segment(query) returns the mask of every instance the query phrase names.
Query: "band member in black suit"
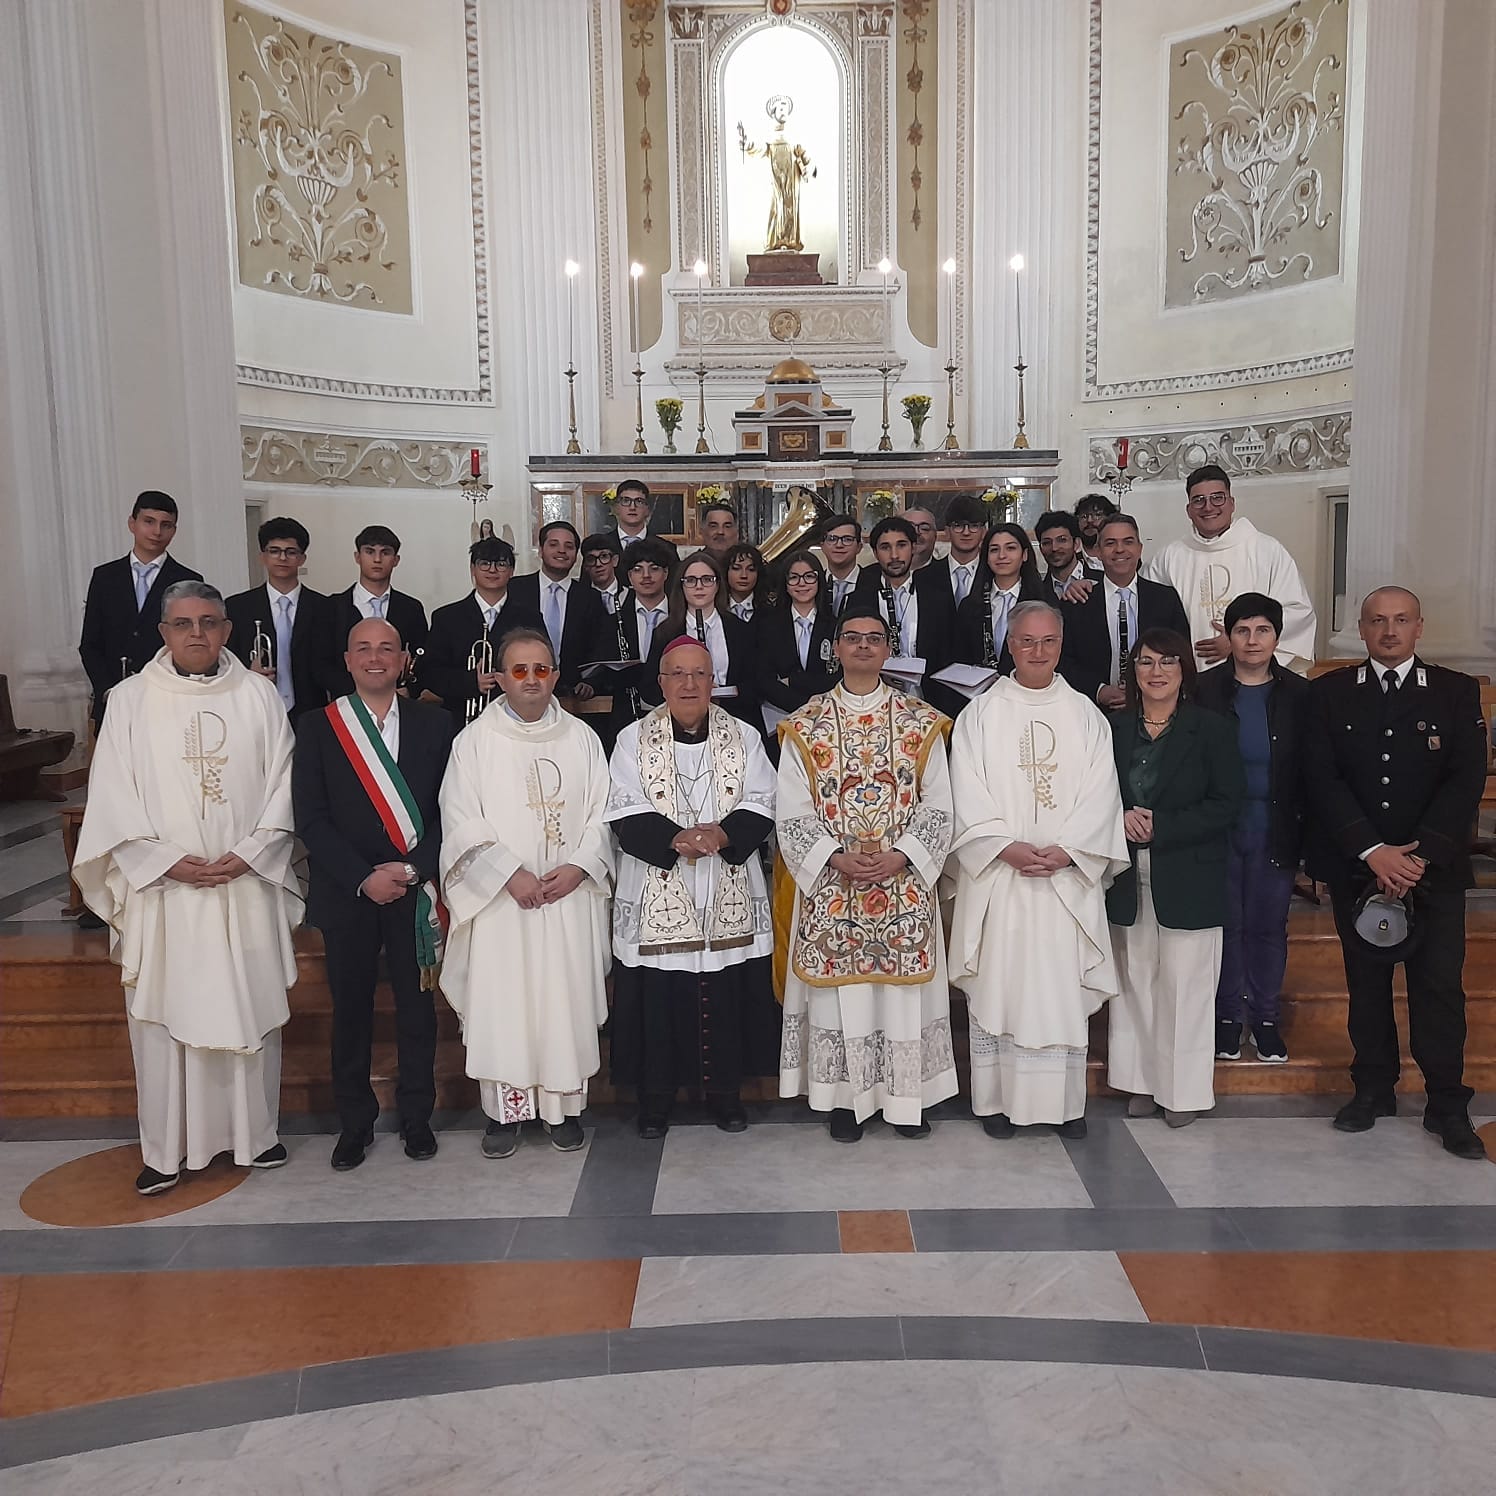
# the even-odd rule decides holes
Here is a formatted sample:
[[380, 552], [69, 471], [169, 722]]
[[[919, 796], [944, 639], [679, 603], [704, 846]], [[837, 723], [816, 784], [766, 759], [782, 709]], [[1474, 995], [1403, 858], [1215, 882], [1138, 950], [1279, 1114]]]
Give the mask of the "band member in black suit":
[[507, 631], [517, 626], [542, 627], [539, 615], [512, 601], [509, 594], [515, 563], [513, 547], [506, 541], [490, 537], [470, 546], [470, 570], [475, 589], [466, 597], [434, 610], [420, 675], [421, 687], [440, 697], [459, 730], [493, 698], [498, 689], [500, 641]]
[[1166, 628], [1189, 636], [1188, 616], [1175, 589], [1167, 584], [1149, 581], [1139, 575], [1143, 551], [1136, 520], [1119, 512], [1104, 520], [1097, 541], [1104, 572], [1089, 581], [1076, 580], [1066, 592], [1064, 608], [1065, 627], [1060, 672], [1071, 687], [1109, 712], [1119, 711], [1125, 703], [1124, 662], [1132, 645], [1146, 630]]
[[607, 614], [611, 616], [622, 606], [627, 587], [619, 574], [622, 549], [614, 529], [591, 534], [583, 539], [580, 550], [582, 574], [596, 592]]
[[1411, 906], [1415, 943], [1401, 955], [1406, 974], [1411, 1053], [1423, 1074], [1427, 1099], [1423, 1125], [1456, 1157], [1480, 1160], [1486, 1152], [1467, 1115], [1472, 1090], [1462, 1082], [1466, 1023], [1462, 977], [1465, 949], [1465, 892], [1472, 884], [1469, 843], [1485, 781], [1486, 727], [1474, 678], [1424, 661], [1414, 652], [1423, 627], [1420, 600], [1405, 588], [1383, 587], [1367, 595], [1360, 608], [1359, 631], [1369, 655], [1360, 665], [1335, 671], [1311, 683], [1305, 753], [1310, 829], [1309, 870], [1329, 885], [1347, 979], [1354, 1096], [1333, 1119], [1337, 1130], [1360, 1133], [1397, 1110], [1394, 1092], [1401, 1068], [1392, 988], [1394, 960], [1380, 959], [1354, 930], [1358, 898], [1372, 887]]
[[1097, 493], [1085, 494], [1075, 505], [1073, 511], [1081, 532], [1081, 556], [1083, 564], [1089, 572], [1099, 572], [1102, 568], [1099, 550], [1099, 529], [1106, 519], [1119, 512], [1119, 505], [1105, 496]]
[[515, 577], [509, 588], [512, 601], [539, 615], [556, 652], [560, 670], [559, 693], [587, 700], [594, 694], [594, 686], [581, 678], [582, 666], [610, 656], [607, 651], [608, 615], [591, 584], [571, 578], [581, 541], [577, 531], [569, 522], [560, 519], [541, 526], [539, 533], [540, 572]]
[[329, 697], [335, 699], [352, 691], [352, 683], [343, 660], [348, 633], [361, 618], [384, 618], [395, 626], [408, 653], [407, 686], [417, 673], [427, 644], [428, 622], [422, 602], [391, 587], [391, 577], [400, 560], [401, 539], [391, 529], [382, 525], [368, 525], [356, 535], [354, 558], [359, 570], [359, 581], [345, 591], [332, 595], [332, 627], [323, 652], [323, 678]]
[[655, 634], [644, 674], [644, 698], [653, 706], [664, 700], [658, 683], [659, 661], [666, 644], [686, 633], [704, 642], [713, 658], [713, 701], [763, 734], [763, 724], [757, 692], [757, 670], [754, 629], [728, 611], [728, 591], [723, 567], [703, 549], [686, 558], [671, 588], [666, 622]]
[[617, 523], [616, 533], [621, 553], [633, 542], [648, 538], [655, 502], [646, 483], [639, 479], [629, 478], [616, 483], [612, 511]]
[[667, 591], [677, 557], [673, 545], [652, 536], [628, 545], [621, 564], [628, 586], [621, 609], [610, 619], [614, 630], [612, 659], [640, 661], [636, 669], [609, 671], [593, 680], [598, 691], [611, 691], [613, 707], [602, 734], [605, 748], [610, 754], [621, 728], [643, 716], [653, 704], [645, 689], [654, 682], [645, 679], [655, 634], [666, 625], [668, 614]]
[[1004, 675], [1013, 673], [1013, 660], [1006, 641], [1008, 620], [1012, 607], [1021, 601], [1048, 601], [1028, 535], [1020, 524], [1005, 522], [991, 526], [981, 543], [984, 562], [975, 585], [957, 612], [955, 658], [965, 663], [998, 669]]
[[835, 615], [839, 615], [854, 595], [863, 570], [858, 561], [862, 546], [862, 526], [856, 518], [834, 515], [826, 523], [819, 543], [826, 561], [829, 605]]
[[915, 657], [925, 660], [924, 682], [917, 693], [943, 713], [955, 717], [966, 699], [929, 678], [956, 660], [956, 613], [948, 577], [930, 566], [914, 570], [916, 524], [900, 514], [877, 521], [868, 537], [876, 565], [864, 569], [855, 595], [857, 602], [877, 606], [894, 635], [894, 657]]
[[148, 490], [138, 494], [127, 523], [134, 541], [129, 555], [100, 565], [91, 573], [78, 652], [92, 689], [91, 717], [96, 730], [102, 721], [109, 689], [127, 675], [139, 672], [159, 651], [162, 598], [168, 586], [183, 580], [202, 580], [201, 575], [177, 562], [167, 551], [179, 525], [176, 500], [164, 492]]
[[[808, 549], [793, 552], [784, 560], [785, 600], [763, 612], [758, 624], [759, 697], [784, 713], [795, 711], [814, 696], [829, 690], [839, 678], [834, 646], [835, 618], [828, 603], [826, 574], [819, 560]], [[772, 756], [777, 740], [775, 734], [767, 734]]]
[[1074, 515], [1064, 511], [1047, 511], [1035, 522], [1033, 534], [1046, 564], [1045, 600], [1055, 604], [1064, 599], [1072, 582], [1088, 578], [1081, 552], [1080, 526]]
[[285, 704], [293, 727], [305, 712], [325, 705], [328, 699], [322, 663], [332, 619], [331, 599], [301, 583], [300, 574], [310, 544], [307, 529], [294, 518], [277, 517], [262, 523], [257, 535], [266, 583], [227, 598], [225, 608], [232, 627], [227, 646], [243, 663], [272, 681]]
[[757, 547], [745, 542], [740, 542], [729, 549], [723, 561], [728, 586], [729, 610], [742, 621], [751, 625], [771, 602], [773, 594], [773, 580], [770, 567]]
[[935, 558], [929, 562], [928, 570], [945, 574], [951, 586], [953, 604], [958, 608], [980, 579], [982, 544], [990, 519], [986, 506], [972, 494], [961, 494], [953, 497], [946, 508], [944, 522], [950, 546], [948, 556]]
[[344, 661], [355, 691], [299, 722], [292, 776], [296, 830], [308, 849], [307, 920], [323, 932], [333, 1009], [331, 1066], [341, 1132], [330, 1162], [339, 1171], [358, 1167], [372, 1141], [379, 1105], [370, 1081], [374, 993], [381, 947], [393, 991], [399, 1072], [396, 1099], [405, 1151], [412, 1159], [430, 1159], [438, 1149], [429, 1121], [435, 1104], [434, 1062], [438, 1035], [433, 992], [441, 950], [435, 908], [441, 836], [438, 795], [455, 731], [449, 714], [437, 706], [397, 697], [397, 683], [408, 662], [396, 629], [384, 620], [362, 620], [351, 629]]

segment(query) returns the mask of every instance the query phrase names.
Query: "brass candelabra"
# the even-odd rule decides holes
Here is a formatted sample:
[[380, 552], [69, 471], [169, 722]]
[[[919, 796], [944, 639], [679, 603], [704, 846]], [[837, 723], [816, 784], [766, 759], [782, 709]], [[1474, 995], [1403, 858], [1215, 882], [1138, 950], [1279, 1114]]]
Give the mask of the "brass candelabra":
[[564, 375], [568, 381], [569, 438], [566, 448], [567, 455], [579, 454], [581, 450], [579, 443], [575, 402], [575, 380], [577, 371], [570, 361]]
[[711, 450], [705, 434], [706, 424], [704, 386], [706, 371], [705, 364], [701, 361], [695, 370], [698, 381], [698, 436], [695, 448], [696, 454], [704, 454]]
[[889, 428], [889, 375], [893, 369], [886, 353], [879, 368], [882, 379], [882, 433], [877, 447], [878, 451], [889, 451], [893, 449]]
[[954, 379], [957, 367], [953, 359], [945, 367], [948, 385], [947, 433], [942, 445], [944, 450], [955, 451], [961, 448], [955, 433], [955, 408]]
[[636, 365], [632, 372], [636, 385], [636, 438], [632, 449], [635, 454], [645, 454], [648, 450], [643, 435], [642, 381], [644, 373], [636, 354]]
[[1024, 378], [1027, 366], [1020, 355], [1018, 363], [1014, 366], [1018, 376], [1017, 432], [1012, 442], [1012, 448], [1016, 450], [1028, 450], [1029, 442], [1024, 431], [1026, 422]]

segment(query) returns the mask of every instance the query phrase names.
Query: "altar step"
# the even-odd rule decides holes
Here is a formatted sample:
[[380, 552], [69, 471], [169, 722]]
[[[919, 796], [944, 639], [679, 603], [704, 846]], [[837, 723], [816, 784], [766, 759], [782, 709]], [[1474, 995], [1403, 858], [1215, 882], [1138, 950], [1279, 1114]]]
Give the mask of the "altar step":
[[[135, 1110], [134, 1079], [117, 968], [109, 959], [104, 935], [72, 932], [0, 939], [0, 1117], [128, 1116]], [[1247, 1043], [1242, 1060], [1216, 1066], [1217, 1094], [1343, 1093], [1350, 1056], [1339, 944], [1327, 911], [1296, 909], [1290, 923], [1290, 959], [1285, 985], [1283, 1028], [1292, 1059], [1285, 1065], [1260, 1064]], [[319, 938], [312, 930], [297, 934], [298, 983], [290, 993], [291, 1018], [283, 1033], [282, 1110], [287, 1114], [332, 1111], [328, 1050], [332, 1013]], [[1466, 966], [1469, 1029], [1466, 1080], [1479, 1090], [1496, 1090], [1496, 911], [1472, 908]], [[465, 1076], [457, 1016], [438, 999], [437, 1106], [460, 1110], [477, 1106], [477, 1084]], [[374, 1078], [381, 1105], [392, 1106], [396, 1070], [392, 997], [382, 984], [376, 998]], [[1093, 1020], [1089, 1088], [1104, 1094], [1105, 1011]], [[965, 1006], [957, 1000], [952, 1010], [958, 1062], [966, 1078]], [[767, 1078], [747, 1087], [747, 1099], [776, 1099], [777, 1083]], [[601, 1104], [621, 1099], [601, 1079], [588, 1088], [591, 1101]], [[1409, 1065], [1403, 1089], [1420, 1089], [1416, 1068]], [[1399, 996], [1398, 1019], [1406, 1043], [1406, 1006]]]

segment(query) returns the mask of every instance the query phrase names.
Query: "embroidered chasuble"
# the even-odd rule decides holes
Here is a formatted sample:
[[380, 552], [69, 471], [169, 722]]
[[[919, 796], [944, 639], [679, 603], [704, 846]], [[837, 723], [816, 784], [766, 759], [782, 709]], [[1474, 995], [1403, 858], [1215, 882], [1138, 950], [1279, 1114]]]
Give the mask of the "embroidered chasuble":
[[[610, 784], [606, 762], [595, 732], [553, 702], [537, 723], [522, 722], [499, 700], [456, 738], [440, 794], [443, 836], [441, 875], [450, 924], [441, 991], [461, 1019], [468, 1075], [497, 1087], [505, 1123], [539, 1117], [553, 1123], [582, 1112], [587, 1079], [599, 1069], [598, 1027], [607, 1019], [605, 980], [611, 962], [608, 901], [613, 871], [612, 840], [603, 818]], [[563, 864], [574, 864], [586, 874], [578, 888], [556, 903], [523, 910], [504, 886], [521, 867], [540, 878]]]
[[1283, 608], [1283, 626], [1275, 656], [1285, 667], [1304, 673], [1315, 657], [1316, 616], [1299, 568], [1288, 550], [1276, 539], [1257, 530], [1250, 521], [1238, 516], [1220, 536], [1205, 540], [1193, 532], [1166, 545], [1143, 565], [1144, 577], [1174, 586], [1183, 603], [1191, 625], [1191, 643], [1211, 636], [1213, 623], [1223, 623], [1226, 608], [1240, 593], [1259, 592], [1279, 602]]
[[[880, 1110], [891, 1123], [916, 1125], [924, 1108], [956, 1092], [937, 881], [949, 847], [953, 818], [945, 740], [950, 720], [918, 698], [881, 686], [861, 697], [838, 685], [783, 721], [777, 820], [780, 853], [794, 886], [784, 998], [779, 1094], [808, 1096], [813, 1110], [852, 1109], [860, 1121]], [[879, 852], [902, 851], [909, 865], [881, 884], [857, 885], [827, 865], [838, 851]]]
[[[979, 1115], [1005, 1114], [1016, 1123], [1061, 1122], [1083, 1114], [1089, 1016], [1118, 991], [1104, 901], [1105, 887], [1129, 864], [1109, 725], [1101, 711], [1056, 677], [1048, 687], [1035, 691], [1006, 676], [963, 711], [953, 737], [951, 769], [956, 809], [951, 869], [955, 891], [950, 944], [951, 978], [966, 994], [970, 1021], [974, 1111]], [[1014, 841], [1062, 848], [1074, 862], [1049, 877], [1024, 877], [999, 856]]]
[[[164, 1027], [174, 1041], [195, 1048], [253, 1054], [289, 1017], [286, 992], [297, 976], [291, 936], [304, 907], [291, 862], [293, 839], [290, 768], [293, 740], [275, 684], [249, 671], [225, 649], [214, 677], [180, 677], [164, 648], [141, 672], [115, 687], [93, 758], [87, 806], [72, 871], [86, 902], [111, 928], [111, 953], [119, 963], [131, 1018]], [[200, 888], [163, 877], [185, 855], [214, 860], [231, 851], [250, 864], [251, 872], [215, 888]]]

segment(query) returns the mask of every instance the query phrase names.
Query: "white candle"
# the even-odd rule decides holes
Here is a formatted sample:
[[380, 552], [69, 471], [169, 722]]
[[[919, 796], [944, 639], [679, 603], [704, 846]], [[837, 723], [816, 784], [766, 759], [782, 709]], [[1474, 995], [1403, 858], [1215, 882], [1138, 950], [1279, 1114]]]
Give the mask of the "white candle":
[[704, 361], [704, 329], [703, 296], [704, 280], [709, 269], [704, 259], [699, 258], [694, 263], [693, 270], [698, 280], [697, 321], [698, 365]]
[[886, 257], [880, 260], [878, 267], [883, 279], [883, 299], [885, 319], [885, 329], [884, 336], [887, 347], [891, 351], [892, 345], [891, 306], [890, 283], [891, 261]]
[[1018, 361], [1023, 363], [1022, 312], [1021, 275], [1025, 262], [1022, 254], [1014, 254], [1009, 263], [1015, 275], [1015, 305]]
[[639, 281], [644, 268], [638, 261], [630, 264], [630, 273], [632, 285], [632, 325], [631, 334], [632, 350], [637, 361], [640, 349]]
[[580, 269], [579, 264], [569, 258], [564, 265], [568, 288], [568, 368], [575, 368], [574, 349], [574, 305], [575, 279]]
[[953, 257], [947, 259], [942, 267], [948, 278], [948, 346], [949, 362], [954, 364], [954, 279], [956, 271], [956, 262]]

